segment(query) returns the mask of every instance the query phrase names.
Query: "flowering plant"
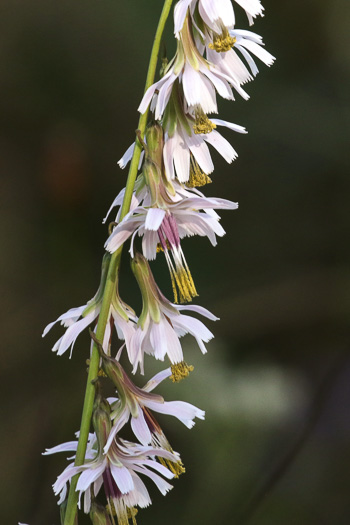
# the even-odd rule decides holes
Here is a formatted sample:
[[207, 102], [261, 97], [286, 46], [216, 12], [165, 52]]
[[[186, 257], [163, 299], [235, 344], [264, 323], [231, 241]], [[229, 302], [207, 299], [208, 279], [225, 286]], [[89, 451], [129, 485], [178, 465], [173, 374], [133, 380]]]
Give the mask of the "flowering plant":
[[[269, 66], [275, 58], [264, 49], [261, 37], [253, 32], [236, 28], [234, 8], [230, 0], [178, 0], [174, 10], [174, 34], [177, 46], [175, 56], [163, 65], [160, 79], [154, 82], [161, 37], [173, 0], [165, 0], [152, 51], [144, 95], [139, 106], [140, 118], [136, 138], [119, 162], [122, 168], [131, 162], [126, 186], [113, 201], [105, 219], [117, 208], [115, 222], [110, 222], [100, 285], [95, 296], [83, 306], [72, 308], [46, 327], [43, 336], [59, 321], [66, 329], [52, 348], [59, 356], [72, 349], [78, 336], [85, 329], [90, 328], [91, 342], [88, 377], [80, 431], [76, 435], [78, 439], [46, 450], [45, 454], [73, 452], [70, 462], [52, 486], [60, 504], [62, 525], [77, 524], [77, 508], [89, 514], [93, 524], [136, 524], [137, 507], [143, 508], [152, 503], [144, 479], [151, 479], [164, 496], [172, 487], [168, 480], [176, 478], [185, 470], [179, 454], [174, 451], [153, 412], [172, 415], [190, 429], [196, 419], [205, 419], [202, 410], [185, 401], [167, 401], [153, 390], [169, 377], [175, 383], [187, 377], [194, 368], [185, 362], [180, 338], [186, 334], [193, 335], [203, 355], [207, 351], [204, 344], [214, 337], [203, 321], [182, 312], [188, 311], [216, 322], [218, 318], [202, 306], [185, 304], [197, 297], [197, 291], [180, 240], [197, 235], [208, 238], [213, 247], [225, 233], [216, 210], [235, 210], [239, 205], [226, 199], [206, 196], [197, 188], [209, 183], [214, 167], [208, 145], [216, 149], [229, 164], [238, 154], [216, 128], [220, 126], [245, 134], [246, 128], [208, 115], [218, 113], [218, 95], [231, 101], [237, 93], [246, 100], [250, 98], [244, 86], [256, 76], [258, 69], [253, 55]], [[124, 244], [130, 240], [131, 266], [142, 296], [142, 309], [138, 316], [121, 298], [118, 287], [121, 254]], [[168, 360], [170, 366], [150, 379], [143, 388], [137, 386], [120, 360], [124, 348], [126, 352], [131, 374], [146, 373], [148, 355], [161, 361]], [[163, 252], [169, 271], [174, 297], [171, 301], [160, 292], [149, 263]], [[235, 0], [245, 10], [250, 24], [264, 12], [260, 0]], [[115, 397], [104, 398], [103, 387], [105, 380], [113, 385]], [[130, 424], [136, 442], [125, 439], [122, 434]], [[117, 351], [111, 346], [114, 328], [121, 344]]]

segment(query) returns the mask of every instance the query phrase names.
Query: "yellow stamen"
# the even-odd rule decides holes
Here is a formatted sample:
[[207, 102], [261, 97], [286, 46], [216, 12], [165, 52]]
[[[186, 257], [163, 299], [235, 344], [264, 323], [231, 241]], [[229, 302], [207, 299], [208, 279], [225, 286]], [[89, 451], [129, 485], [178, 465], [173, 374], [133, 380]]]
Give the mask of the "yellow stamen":
[[167, 261], [170, 274], [172, 287], [174, 295], [174, 303], [178, 304], [179, 303], [191, 302], [193, 298], [198, 295], [195, 287], [193, 279], [187, 264], [185, 260], [181, 262], [175, 262], [175, 267], [170, 257], [169, 252], [165, 252], [166, 259]]
[[193, 371], [194, 369], [195, 368], [191, 365], [187, 365], [183, 360], [182, 362], [172, 365], [171, 366], [171, 370], [172, 374], [169, 378], [174, 382], [179, 382], [183, 379], [187, 377], [188, 377], [189, 373]]
[[119, 512], [117, 511], [113, 502], [109, 500], [108, 502], [107, 509], [114, 522], [114, 515], [118, 520], [118, 525], [129, 525], [129, 520], [132, 520], [132, 525], [137, 525], [135, 516], [137, 515], [138, 511], [135, 507], [126, 507], [124, 504], [119, 507]]
[[209, 48], [214, 50], [217, 52], [226, 52], [230, 50], [234, 45], [236, 41], [236, 37], [231, 37], [228, 33], [224, 33], [221, 35], [219, 35], [214, 38], [213, 43], [209, 43]]
[[[158, 243], [157, 245], [156, 252], [159, 253], [164, 251], [163, 247], [161, 243]], [[171, 248], [168, 240], [166, 240], [166, 245], [169, 251]]]
[[187, 302], [191, 302], [194, 297], [198, 296], [193, 280], [192, 276], [188, 267], [187, 268], [183, 267], [178, 269], [176, 273], [177, 275], [177, 282], [179, 290], [180, 296], [180, 302], [183, 303]]
[[195, 125], [194, 123], [193, 128], [195, 134], [207, 134], [217, 127], [208, 117], [207, 115], [202, 112], [200, 114], [196, 115]]
[[178, 462], [173, 462], [167, 459], [160, 457], [159, 456], [159, 460], [162, 465], [167, 468], [173, 473], [175, 478], [178, 479], [181, 474], [185, 473], [185, 468], [181, 460], [177, 461]]
[[138, 511], [135, 507], [131, 507], [130, 509], [128, 506], [127, 510], [127, 514], [128, 520], [132, 519], [132, 523], [133, 525], [137, 525], [136, 518], [135, 516], [137, 515]]
[[197, 162], [191, 154], [190, 176], [188, 181], [186, 184], [188, 188], [200, 187], [212, 182], [211, 178], [202, 171], [199, 166]]

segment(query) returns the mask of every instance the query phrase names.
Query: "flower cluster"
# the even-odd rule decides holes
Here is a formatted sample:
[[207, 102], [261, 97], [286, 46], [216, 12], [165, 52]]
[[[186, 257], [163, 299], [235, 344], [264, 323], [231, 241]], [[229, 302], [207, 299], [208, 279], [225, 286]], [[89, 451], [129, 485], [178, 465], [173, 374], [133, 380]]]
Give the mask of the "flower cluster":
[[[162, 69], [162, 77], [147, 89], [139, 107], [141, 113], [151, 110], [152, 118], [143, 137], [140, 132], [136, 139], [143, 149], [128, 214], [121, 211], [129, 187], [124, 188], [112, 203], [104, 222], [115, 209], [116, 220], [110, 224], [99, 289], [94, 297], [83, 306], [71, 309], [45, 328], [43, 336], [59, 321], [66, 330], [52, 348], [60, 356], [69, 349], [71, 354], [78, 334], [89, 327], [93, 347], [98, 349], [100, 377], [93, 382], [96, 393], [92, 419], [93, 431], [89, 436], [84, 461], [74, 459], [57, 479], [53, 487], [63, 509], [66, 504], [69, 486], [74, 486], [78, 496], [78, 507], [89, 513], [93, 523], [113, 524], [116, 516], [119, 525], [136, 522], [137, 507], [143, 508], [152, 503], [143, 478], [150, 478], [164, 495], [172, 488], [169, 481], [185, 471], [178, 452], [174, 452], [153, 412], [174, 416], [189, 428], [193, 427], [195, 418], [204, 419], [204, 411], [184, 401], [168, 401], [152, 391], [167, 378], [177, 382], [188, 376], [193, 367], [185, 363], [181, 339], [186, 334], [193, 336], [203, 354], [213, 335], [203, 322], [185, 311], [216, 321], [217, 317], [201, 306], [188, 304], [198, 293], [183, 250], [183, 239], [197, 235], [208, 238], [213, 247], [224, 233], [217, 210], [235, 210], [239, 205], [226, 199], [206, 196], [197, 188], [211, 182], [209, 176], [214, 170], [208, 144], [215, 148], [229, 164], [238, 156], [230, 143], [216, 130], [220, 125], [240, 133], [247, 133], [243, 126], [208, 116], [218, 112], [217, 94], [232, 101], [235, 93], [247, 100], [249, 96], [243, 86], [254, 78], [259, 70], [252, 55], [271, 66], [275, 58], [264, 49], [261, 37], [253, 32], [236, 28], [234, 8], [230, 0], [178, 0], [174, 12], [174, 32], [177, 44], [176, 54]], [[142, 297], [142, 309], [138, 316], [121, 298], [118, 287], [118, 268], [113, 261], [126, 241], [130, 241], [131, 266]], [[170, 301], [160, 291], [149, 264], [162, 253], [168, 266], [174, 299]], [[142, 388], [137, 387], [125, 369], [145, 374], [147, 355], [161, 361], [168, 360], [170, 366], [155, 376]], [[245, 10], [250, 24], [264, 11], [259, 0], [236, 0], [237, 4]], [[78, 440], [47, 449], [46, 454], [58, 452], [78, 452]], [[116, 397], [104, 398], [101, 392], [105, 381], [112, 383]], [[134, 143], [118, 163], [123, 167], [132, 159], [135, 149]], [[121, 436], [129, 424], [136, 440], [132, 443]], [[114, 329], [121, 345], [117, 352], [113, 352]], [[111, 281], [113, 288], [106, 311], [106, 291]], [[100, 321], [104, 323], [102, 338], [98, 339]], [[125, 348], [127, 366], [120, 364]], [[71, 479], [79, 475], [76, 488]]]

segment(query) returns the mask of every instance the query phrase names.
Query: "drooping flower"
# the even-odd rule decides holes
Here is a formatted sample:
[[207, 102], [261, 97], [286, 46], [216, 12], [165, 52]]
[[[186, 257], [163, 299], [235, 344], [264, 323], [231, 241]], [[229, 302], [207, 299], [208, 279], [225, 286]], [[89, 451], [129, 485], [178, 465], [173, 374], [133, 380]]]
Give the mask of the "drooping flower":
[[[112, 381], [117, 390], [118, 398], [108, 398], [112, 410], [111, 419], [115, 421], [104, 450], [107, 451], [115, 436], [126, 423], [131, 419], [131, 427], [137, 439], [144, 445], [160, 446], [166, 450], [173, 451], [160, 426], [153, 415], [152, 411], [164, 414], [174, 416], [189, 428], [194, 427], [194, 418], [204, 419], [205, 413], [190, 403], [179, 401], [165, 401], [161, 395], [151, 392], [163, 381], [172, 375], [171, 367], [157, 374], [142, 388], [137, 387], [129, 377], [119, 362], [105, 354], [101, 353], [102, 361], [102, 368], [105, 373]], [[175, 474], [178, 470], [171, 465], [171, 469]]]
[[[65, 333], [53, 346], [52, 351], [57, 353], [60, 356], [70, 348], [72, 353], [75, 342], [80, 333], [98, 318], [101, 308], [104, 290], [110, 259], [110, 254], [105, 254], [103, 259], [101, 280], [99, 288], [95, 296], [86, 304], [76, 308], [72, 308], [62, 315], [55, 321], [47, 325], [42, 335], [44, 337], [56, 323], [60, 322], [66, 329]], [[110, 309], [110, 322], [107, 322], [103, 345], [107, 351], [111, 334], [111, 323], [114, 324], [119, 339], [125, 340], [127, 348], [129, 348], [129, 342], [134, 332], [137, 318], [133, 310], [125, 303], [120, 298], [116, 286]]]
[[218, 119], [210, 118], [197, 107], [185, 112], [185, 105], [179, 84], [176, 84], [164, 114], [163, 125], [165, 132], [165, 137], [163, 153], [165, 172], [168, 179], [173, 180], [176, 174], [179, 181], [185, 183], [197, 181], [196, 185], [204, 185], [209, 179], [205, 176], [213, 172], [214, 167], [207, 143], [215, 148], [222, 157], [230, 164], [237, 157], [237, 153], [228, 141], [216, 130], [217, 126], [223, 126], [239, 133], [246, 133], [246, 129], [238, 125]]
[[157, 285], [147, 261], [140, 253], [136, 253], [131, 263], [134, 274], [137, 280], [142, 294], [143, 308], [137, 324], [137, 328], [130, 342], [131, 352], [135, 359], [133, 373], [135, 373], [139, 365], [142, 375], [144, 371], [144, 354], [153, 355], [156, 359], [163, 360], [167, 355], [173, 367], [172, 372], [176, 375], [178, 371], [185, 376], [188, 370], [184, 364], [183, 353], [179, 338], [188, 333], [194, 337], [203, 354], [207, 352], [204, 343], [212, 339], [213, 335], [202, 322], [191, 316], [180, 314], [184, 310], [193, 311], [213, 321], [219, 319], [205, 308], [195, 305], [182, 306], [173, 304], [164, 297]]
[[212, 63], [203, 57], [199, 48], [199, 43], [194, 41], [193, 26], [190, 16], [186, 16], [178, 42], [176, 55], [168, 65], [164, 75], [160, 80], [152, 85], [146, 92], [139, 107], [141, 113], [145, 112], [157, 90], [156, 100], [154, 106], [155, 120], [161, 120], [177, 80], [181, 81], [186, 105], [189, 109], [198, 107], [204, 114], [217, 113], [216, 90], [224, 99], [234, 100], [232, 87], [246, 100], [250, 97], [241, 87], [242, 81], [242, 73], [234, 68], [227, 72], [223, 72]]
[[[198, 5], [198, 12], [203, 21], [214, 31], [220, 33], [221, 28], [233, 28], [235, 23], [235, 15], [231, 0], [179, 0], [175, 7], [174, 14], [174, 32], [177, 38], [179, 38], [179, 34], [184, 24], [188, 9], [193, 18], [196, 14], [195, 9]], [[264, 9], [259, 0], [235, 0], [237, 4], [241, 6], [246, 12], [250, 25], [253, 24], [253, 19], [258, 15], [263, 16]], [[198, 26], [198, 20], [195, 20]]]
[[[172, 487], [162, 476], [168, 479], [172, 479], [174, 475], [169, 469], [155, 460], [156, 457], [175, 462], [179, 461], [179, 454], [158, 448], [138, 445], [117, 437], [112, 442], [105, 455], [103, 451], [111, 429], [110, 414], [110, 407], [106, 400], [96, 399], [93, 419], [95, 431], [89, 440], [88, 451], [83, 465], [75, 466], [73, 462], [58, 477], [53, 487], [55, 494], [60, 496], [58, 504], [62, 503], [65, 499], [67, 494], [67, 487], [73, 476], [80, 474], [76, 488], [79, 493], [79, 505], [80, 509], [82, 496], [84, 500], [84, 512], [89, 513], [91, 509], [92, 499], [96, 497], [103, 486], [107, 501], [110, 515], [116, 513], [119, 525], [127, 525], [132, 516], [136, 514], [136, 507], [144, 508], [151, 504], [150, 496], [139, 474], [146, 476], [154, 482], [164, 496]], [[46, 450], [45, 455], [63, 451], [76, 451], [78, 445], [73, 442], [63, 444]]]
[[[181, 239], [188, 236], [198, 235], [207, 237], [213, 246], [217, 245], [216, 236], [222, 236], [226, 233], [219, 222], [220, 217], [215, 213], [213, 209], [237, 209], [238, 205], [228, 200], [216, 198], [207, 198], [199, 196], [185, 197], [174, 203], [163, 201], [162, 207], [152, 207], [138, 206], [128, 213], [120, 223], [116, 226], [106, 242], [105, 248], [112, 253], [116, 250], [131, 236], [130, 254], [134, 255], [134, 241], [136, 234], [142, 237], [142, 247], [143, 253], [148, 260], [156, 259], [157, 249], [161, 248], [166, 258], [174, 290], [175, 302], [184, 302], [197, 295], [191, 274], [181, 247]], [[158, 206], [162, 205], [158, 200]]]

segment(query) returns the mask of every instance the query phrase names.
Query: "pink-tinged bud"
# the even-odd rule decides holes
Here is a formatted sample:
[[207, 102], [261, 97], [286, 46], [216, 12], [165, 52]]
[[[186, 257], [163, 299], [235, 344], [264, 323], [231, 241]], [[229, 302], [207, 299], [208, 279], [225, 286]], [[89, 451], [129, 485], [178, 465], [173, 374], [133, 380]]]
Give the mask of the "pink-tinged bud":
[[93, 525], [112, 525], [112, 522], [105, 508], [94, 500], [93, 500], [91, 505], [90, 518]]

